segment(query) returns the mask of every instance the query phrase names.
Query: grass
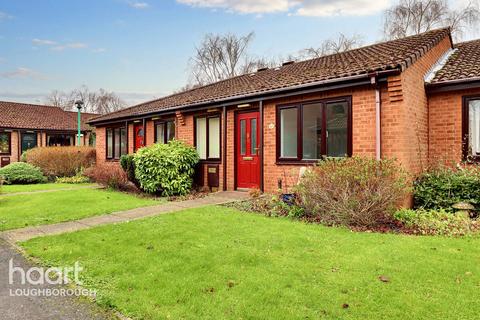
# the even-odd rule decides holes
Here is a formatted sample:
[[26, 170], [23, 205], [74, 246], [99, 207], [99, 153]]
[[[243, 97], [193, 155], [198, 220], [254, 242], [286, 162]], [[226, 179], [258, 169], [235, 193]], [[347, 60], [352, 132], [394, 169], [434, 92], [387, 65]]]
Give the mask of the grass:
[[90, 186], [94, 186], [96, 184], [79, 184], [49, 183], [41, 184], [19, 185], [4, 185], [0, 187], [0, 194], [7, 194], [21, 192], [31, 192], [48, 190], [65, 189], [72, 189], [82, 187]]
[[[402, 319], [408, 315], [408, 319], [475, 319], [479, 315], [478, 293], [480, 289], [480, 238], [464, 238], [420, 237], [388, 234], [354, 233], [346, 229], [309, 225], [281, 218], [274, 219], [222, 207], [207, 207], [188, 210], [124, 224], [105, 226], [64, 235], [34, 239], [22, 244], [28, 253], [50, 266], [71, 266], [78, 260], [85, 269], [81, 274], [84, 286], [98, 290], [98, 301], [102, 306], [111, 307], [134, 319]], [[379, 281], [380, 276], [388, 277], [388, 282]]]
[[145, 206], [159, 204], [159, 202], [151, 199], [141, 198], [127, 194], [114, 191], [91, 189], [76, 189], [78, 190], [58, 191], [54, 192], [23, 195], [15, 195], [4, 197], [0, 197], [0, 231], [25, 227], [75, 220], [92, 216], [105, 214]]

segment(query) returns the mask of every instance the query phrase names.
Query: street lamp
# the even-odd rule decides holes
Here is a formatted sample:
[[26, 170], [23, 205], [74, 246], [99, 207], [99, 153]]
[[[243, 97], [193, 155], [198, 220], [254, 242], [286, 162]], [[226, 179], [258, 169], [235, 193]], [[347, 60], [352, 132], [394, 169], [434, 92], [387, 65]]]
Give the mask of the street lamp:
[[81, 142], [81, 110], [83, 106], [83, 101], [79, 100], [75, 102], [76, 107], [78, 111], [77, 114], [77, 126], [78, 130], [77, 135], [77, 146], [80, 146]]

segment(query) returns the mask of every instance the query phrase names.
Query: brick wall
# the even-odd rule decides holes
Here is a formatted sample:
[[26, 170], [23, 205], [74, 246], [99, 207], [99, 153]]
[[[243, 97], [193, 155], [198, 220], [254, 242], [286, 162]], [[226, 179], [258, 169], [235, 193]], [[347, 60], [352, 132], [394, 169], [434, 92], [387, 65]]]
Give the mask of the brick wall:
[[406, 70], [400, 76], [389, 78], [388, 92], [385, 92], [388, 98], [382, 105], [383, 111], [385, 115], [388, 119], [383, 129], [382, 139], [383, 155], [390, 158], [395, 157], [411, 172], [415, 174], [419, 172], [426, 167], [428, 160], [429, 109], [427, 97], [424, 84], [424, 77], [432, 67], [452, 45], [450, 39], [447, 37]]
[[106, 128], [104, 127], [97, 127], [95, 131], [96, 131], [96, 160], [97, 164], [102, 164], [106, 162]]
[[429, 158], [432, 163], [442, 162], [445, 163], [458, 163], [462, 161], [462, 100], [463, 96], [480, 95], [480, 89], [472, 89], [459, 91], [429, 94], [428, 100], [429, 102]]

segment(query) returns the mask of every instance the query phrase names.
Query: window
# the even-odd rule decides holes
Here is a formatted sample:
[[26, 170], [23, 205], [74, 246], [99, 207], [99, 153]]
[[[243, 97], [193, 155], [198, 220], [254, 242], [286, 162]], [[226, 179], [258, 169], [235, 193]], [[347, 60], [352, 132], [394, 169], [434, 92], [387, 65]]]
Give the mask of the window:
[[288, 106], [282, 106], [278, 107], [277, 120], [277, 135], [278, 139], [277, 148], [277, 156], [279, 161], [316, 161], [324, 156], [333, 157], [343, 157], [351, 155], [351, 130], [350, 126], [351, 118], [351, 102], [350, 98], [343, 98], [341, 99], [319, 101], [319, 102]]
[[47, 137], [47, 145], [50, 146], [72, 146], [74, 145], [75, 137], [74, 135], [64, 134], [48, 134]]
[[21, 148], [22, 152], [24, 152], [37, 146], [37, 135], [36, 133], [28, 132], [23, 132], [25, 133], [21, 133]]
[[106, 139], [107, 159], [119, 160], [121, 156], [127, 154], [127, 131], [125, 127], [120, 127], [116, 128], [106, 128]]
[[221, 142], [220, 133], [220, 116], [211, 116], [209, 117], [200, 117], [196, 118], [195, 123], [195, 136], [196, 134], [195, 144], [201, 160], [220, 160], [220, 146]]
[[297, 143], [298, 119], [297, 108], [287, 108], [280, 111], [280, 121], [281, 125], [280, 134], [280, 139], [281, 143], [280, 147], [281, 153], [280, 151], [281, 158], [292, 158], [296, 159], [298, 157], [297, 148]]
[[167, 121], [165, 122], [159, 122], [155, 124], [155, 139], [156, 143], [166, 143], [174, 139], [175, 139], [175, 121]]
[[465, 160], [472, 161], [480, 161], [480, 97], [468, 97], [464, 99], [464, 107], [463, 116], [464, 120], [463, 126], [464, 148], [464, 156]]
[[10, 155], [11, 153], [11, 133], [9, 132], [0, 132], [0, 154], [6, 154]]

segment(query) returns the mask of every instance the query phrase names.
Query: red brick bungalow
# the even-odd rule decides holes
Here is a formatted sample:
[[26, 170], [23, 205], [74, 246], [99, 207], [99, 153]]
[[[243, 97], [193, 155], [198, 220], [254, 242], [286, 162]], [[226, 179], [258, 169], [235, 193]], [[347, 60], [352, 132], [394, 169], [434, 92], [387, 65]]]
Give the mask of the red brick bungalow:
[[[45, 146], [68, 146], [77, 144], [77, 113], [65, 111], [58, 107], [9, 102], [0, 101], [0, 167], [4, 166], [10, 163], [19, 161], [22, 153], [31, 148]], [[82, 134], [81, 141], [81, 145], [88, 145], [91, 141], [90, 137], [93, 128], [86, 124], [85, 122], [98, 114], [83, 113], [81, 130]]]
[[[381, 158], [398, 158], [410, 172], [420, 172], [432, 155], [445, 154], [455, 149], [460, 153], [451, 159], [461, 161], [462, 131], [469, 128], [462, 119], [462, 101], [477, 108], [474, 101], [463, 97], [480, 93], [478, 89], [453, 87], [451, 92], [442, 85], [444, 77], [453, 82], [462, 72], [447, 71], [464, 62], [461, 54], [465, 48], [472, 46], [477, 56], [472, 58], [472, 70], [478, 75], [478, 45], [461, 44], [454, 50], [449, 29], [441, 29], [398, 40], [381, 43], [308, 61], [284, 63], [280, 68], [262, 70], [141, 104], [93, 119], [90, 123], [97, 128], [97, 163], [116, 162], [122, 154], [135, 152], [141, 146], [164, 142], [174, 138], [183, 140], [196, 147], [201, 157], [202, 172], [197, 178], [201, 184], [225, 190], [259, 188], [267, 192], [291, 186], [298, 177], [300, 168], [314, 163], [324, 156], [341, 157], [354, 155]], [[448, 61], [443, 70], [435, 74], [443, 65], [448, 57]], [[426, 87], [426, 79], [432, 80]]]

